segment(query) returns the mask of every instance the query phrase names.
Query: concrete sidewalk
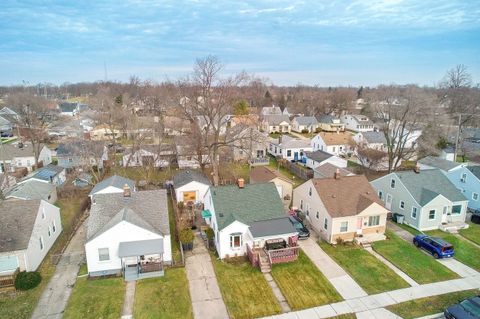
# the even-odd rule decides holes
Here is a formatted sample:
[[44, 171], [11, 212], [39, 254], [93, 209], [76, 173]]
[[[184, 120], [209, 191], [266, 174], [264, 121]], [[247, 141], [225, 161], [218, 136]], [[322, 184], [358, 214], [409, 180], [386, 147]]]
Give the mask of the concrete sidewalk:
[[126, 282], [126, 288], [125, 293], [124, 302], [122, 310], [122, 314], [121, 319], [129, 319], [133, 318], [133, 311], [135, 298], [136, 282], [137, 281], [130, 281]]
[[55, 272], [41, 296], [32, 316], [32, 319], [59, 319], [63, 317], [63, 313], [65, 309], [74, 285], [76, 281], [80, 265], [84, 260], [84, 247], [86, 227], [86, 221], [84, 221], [71, 240], [66, 249], [63, 256], [57, 266]]
[[203, 243], [198, 234], [195, 237], [193, 252], [186, 257], [186, 265], [185, 265], [189, 286], [194, 316], [195, 319], [209, 318], [214, 319], [224, 319], [229, 318], [226, 307], [221, 294], [210, 257], [210, 255]]
[[309, 239], [299, 241], [300, 246], [305, 253], [325, 276], [344, 299], [349, 299], [367, 296], [367, 293], [354, 281], [352, 277], [345, 272], [330, 256], [324, 252], [314, 239], [308, 238]]

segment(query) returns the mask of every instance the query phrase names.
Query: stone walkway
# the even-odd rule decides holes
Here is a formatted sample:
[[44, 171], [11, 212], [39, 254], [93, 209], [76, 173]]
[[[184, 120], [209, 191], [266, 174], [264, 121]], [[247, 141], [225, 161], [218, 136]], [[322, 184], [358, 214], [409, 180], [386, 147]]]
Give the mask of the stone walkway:
[[367, 296], [367, 293], [354, 281], [352, 277], [345, 272], [331, 257], [327, 255], [315, 241], [314, 239], [311, 238], [299, 241], [299, 245], [305, 253], [330, 282], [344, 299], [349, 299]]
[[87, 221], [85, 221], [78, 229], [65, 250], [64, 254], [60, 261], [56, 267], [55, 272], [45, 288], [33, 313], [32, 319], [58, 319], [62, 318], [69, 298], [76, 281], [81, 262], [84, 262], [84, 245], [86, 228], [85, 226]]
[[210, 257], [210, 255], [198, 234], [196, 234], [194, 242], [194, 248], [192, 252], [187, 254], [185, 267], [189, 284], [189, 288], [191, 297], [194, 316], [195, 319], [211, 318], [212, 319], [224, 319], [229, 318], [226, 307], [221, 294]]
[[137, 281], [129, 281], [127, 282], [126, 283], [126, 288], [122, 313], [121, 319], [132, 319], [133, 317], [133, 311], [135, 298], [136, 282]]
[[374, 256], [388, 267], [393, 270], [396, 274], [406, 281], [410, 286], [418, 286], [420, 285], [405, 273], [390, 262], [382, 256], [376, 252], [370, 247], [369, 247], [365, 249], [367, 251]]
[[283, 312], [289, 312], [292, 310], [291, 309], [286, 300], [286, 299], [281, 291], [273, 278], [270, 273], [264, 273], [263, 275], [271, 288], [273, 292], [281, 307]]

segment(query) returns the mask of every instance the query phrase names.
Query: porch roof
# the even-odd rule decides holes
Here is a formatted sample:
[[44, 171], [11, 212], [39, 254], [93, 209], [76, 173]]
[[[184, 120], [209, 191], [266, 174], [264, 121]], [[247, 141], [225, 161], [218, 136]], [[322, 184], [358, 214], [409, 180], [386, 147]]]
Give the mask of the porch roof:
[[297, 232], [296, 230], [290, 221], [288, 217], [279, 217], [281, 218], [276, 218], [265, 220], [260, 221], [256, 221], [250, 224], [250, 228], [249, 229], [251, 233], [254, 238], [271, 236], [275, 236], [293, 233]]
[[124, 257], [128, 257], [145, 255], [154, 254], [162, 254], [164, 250], [163, 249], [163, 238], [157, 238], [159, 239], [144, 240], [125, 242], [120, 242], [118, 255], [122, 258]]

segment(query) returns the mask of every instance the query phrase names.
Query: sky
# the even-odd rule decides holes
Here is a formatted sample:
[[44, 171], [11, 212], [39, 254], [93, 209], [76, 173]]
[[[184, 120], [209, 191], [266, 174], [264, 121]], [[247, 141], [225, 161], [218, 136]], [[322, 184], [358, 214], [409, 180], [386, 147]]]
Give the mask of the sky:
[[188, 75], [192, 70], [195, 59], [215, 54], [225, 65], [225, 75], [244, 71], [279, 85], [292, 85], [301, 84], [327, 86], [372, 86], [391, 83], [429, 85], [437, 85], [447, 70], [458, 64], [466, 65], [475, 82], [480, 82], [480, 0], [380, 0], [322, 1], [278, 0], [230, 1], [178, 0], [148, 1], [138, 0], [24, 1], [2, 0], [0, 7], [0, 85], [21, 84], [91, 82], [105, 79], [105, 67], [108, 80], [126, 81], [132, 75], [157, 81], [174, 80]]

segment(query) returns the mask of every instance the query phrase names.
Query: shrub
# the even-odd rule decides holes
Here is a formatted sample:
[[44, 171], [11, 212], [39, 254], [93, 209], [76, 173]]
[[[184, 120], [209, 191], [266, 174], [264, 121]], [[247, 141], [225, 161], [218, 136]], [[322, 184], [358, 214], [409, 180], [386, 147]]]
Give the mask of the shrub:
[[213, 239], [214, 235], [214, 232], [212, 228], [207, 228], [205, 231], [207, 239], [209, 240]]
[[15, 288], [18, 290], [28, 290], [34, 288], [39, 285], [42, 279], [40, 273], [38, 272], [27, 272], [23, 271], [18, 274], [15, 280]]
[[194, 234], [192, 230], [188, 228], [185, 228], [181, 230], [179, 234], [179, 240], [183, 243], [192, 243], [194, 239]]
[[309, 133], [309, 130], [308, 129], [304, 129], [300, 131], [302, 132], [301, 133], [305, 134]]

